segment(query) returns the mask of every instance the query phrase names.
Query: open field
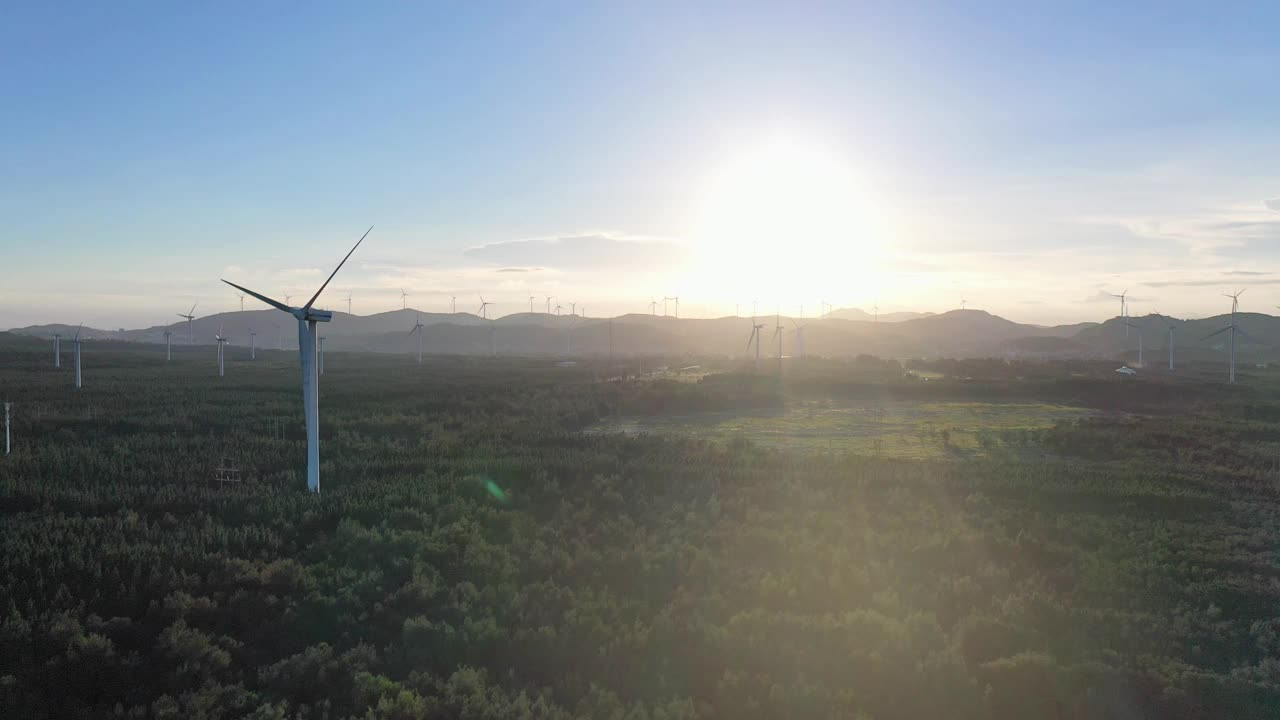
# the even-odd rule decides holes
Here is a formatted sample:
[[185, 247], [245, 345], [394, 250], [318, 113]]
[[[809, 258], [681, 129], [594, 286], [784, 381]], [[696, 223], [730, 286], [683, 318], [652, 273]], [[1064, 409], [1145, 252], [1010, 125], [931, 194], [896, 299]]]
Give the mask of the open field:
[[[0, 461], [0, 718], [318, 718], [984, 718], [1269, 717], [1280, 703], [1280, 381], [1259, 372], [1234, 389], [1197, 380], [1117, 379], [1110, 369], [1029, 365], [960, 366], [922, 383], [891, 362], [807, 363], [785, 379], [717, 373], [695, 381], [597, 382], [594, 362], [559, 368], [553, 359], [378, 356], [332, 353], [321, 385], [322, 494], [305, 493], [297, 355], [277, 352], [252, 364], [237, 354], [219, 380], [210, 349], [184, 349], [170, 366], [155, 349], [87, 343], [84, 390], [72, 390], [69, 369], [52, 370], [47, 344], [0, 335], [0, 395], [14, 403], [14, 453]], [[663, 433], [581, 432], [639, 415]], [[957, 430], [951, 452], [933, 451], [938, 432], [961, 427], [990, 432], [989, 448]], [[673, 416], [734, 413], [704, 432]], [[224, 464], [240, 469], [240, 484], [213, 481]], [[866, 451], [881, 429], [882, 453]]]

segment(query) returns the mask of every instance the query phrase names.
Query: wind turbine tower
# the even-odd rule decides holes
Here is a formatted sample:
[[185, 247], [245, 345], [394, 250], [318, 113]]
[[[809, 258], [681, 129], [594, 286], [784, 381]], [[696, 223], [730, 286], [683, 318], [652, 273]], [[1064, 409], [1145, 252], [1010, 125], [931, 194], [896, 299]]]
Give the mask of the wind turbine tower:
[[407, 293], [403, 287], [402, 289], [401, 295], [402, 301], [402, 309], [407, 309]]
[[[491, 355], [496, 357], [496, 327], [491, 319], [490, 322]], [[480, 296], [481, 304], [479, 311], [483, 319], [489, 320], [487, 313], [487, 308], [493, 304], [484, 300], [483, 296]]]
[[295, 308], [223, 280], [228, 284], [278, 309], [294, 316], [297, 320], [303, 385], [304, 409], [308, 441], [307, 479], [309, 491], [320, 492], [319, 466], [319, 437], [317, 353], [317, 322], [331, 322], [332, 312], [313, 309], [314, 304], [331, 280], [372, 230], [372, 225], [344, 258], [321, 287], [303, 307]]
[[250, 328], [250, 338], [251, 360], [256, 360], [256, 332]]
[[777, 363], [779, 376], [781, 376], [782, 370], [783, 348], [783, 336], [784, 330], [780, 323], [780, 314], [775, 316], [775, 330], [774, 335], [777, 341]]
[[1138, 339], [1138, 353], [1137, 368], [1144, 368], [1143, 355], [1143, 349], [1144, 351], [1142, 329], [1140, 325], [1127, 322], [1125, 322], [1126, 327], [1132, 327], [1137, 331]]
[[532, 315], [534, 311], [533, 306], [535, 298], [535, 296], [529, 296], [529, 311]]
[[55, 333], [53, 337], [54, 341], [54, 368], [61, 368], [61, 360], [60, 343], [61, 335]]
[[4, 405], [5, 427], [5, 456], [9, 455], [11, 451], [10, 418], [11, 402], [5, 402]]
[[242, 294], [237, 294], [240, 302], [240, 312], [244, 312], [244, 300], [246, 296]]
[[166, 361], [170, 362], [172, 358], [171, 353], [171, 338], [173, 333], [168, 330], [164, 330], [164, 336], [166, 347]]
[[[1121, 310], [1120, 317], [1124, 323], [1127, 319], [1127, 303], [1126, 296], [1128, 291], [1127, 289], [1119, 294], [1108, 293], [1113, 297], [1120, 299]], [[1127, 338], [1128, 335], [1128, 325], [1126, 321], [1126, 328], [1125, 332]]]
[[82, 389], [81, 352], [81, 344], [80, 337], [82, 325], [78, 328], [73, 340], [74, 376], [75, 389]]
[[551, 314], [551, 302], [554, 296], [545, 296], [546, 304], [546, 314]]

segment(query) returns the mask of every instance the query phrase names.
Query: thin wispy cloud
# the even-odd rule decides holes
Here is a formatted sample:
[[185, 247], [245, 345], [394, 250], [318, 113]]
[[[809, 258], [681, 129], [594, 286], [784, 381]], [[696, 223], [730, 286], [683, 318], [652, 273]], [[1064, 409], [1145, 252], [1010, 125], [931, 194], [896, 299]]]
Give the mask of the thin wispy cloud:
[[542, 266], [562, 269], [623, 268], [627, 269], [665, 267], [684, 262], [690, 258], [687, 248], [681, 244], [661, 239], [620, 237], [602, 234], [565, 237], [539, 238], [495, 242], [467, 249], [463, 255], [473, 260], [497, 264], [519, 266]]

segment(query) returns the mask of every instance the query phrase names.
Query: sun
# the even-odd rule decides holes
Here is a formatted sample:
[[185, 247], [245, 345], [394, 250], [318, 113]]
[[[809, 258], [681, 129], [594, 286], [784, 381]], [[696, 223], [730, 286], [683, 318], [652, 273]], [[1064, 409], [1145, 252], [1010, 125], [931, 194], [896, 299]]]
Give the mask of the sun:
[[820, 145], [776, 137], [745, 150], [718, 166], [702, 183], [691, 236], [700, 252], [696, 281], [706, 292], [738, 298], [757, 297], [779, 304], [800, 303], [821, 293], [843, 292], [845, 285], [866, 283], [879, 258], [879, 233], [869, 189], [840, 154]]

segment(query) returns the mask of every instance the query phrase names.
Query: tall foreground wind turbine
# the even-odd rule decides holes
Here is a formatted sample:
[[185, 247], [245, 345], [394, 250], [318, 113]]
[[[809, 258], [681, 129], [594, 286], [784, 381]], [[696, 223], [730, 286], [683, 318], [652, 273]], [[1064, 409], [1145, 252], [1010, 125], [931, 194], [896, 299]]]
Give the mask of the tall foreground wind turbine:
[[314, 309], [313, 305], [336, 274], [372, 230], [372, 225], [344, 258], [321, 287], [303, 307], [295, 308], [224, 280], [228, 284], [278, 309], [294, 316], [297, 322], [303, 385], [304, 411], [308, 441], [307, 477], [308, 489], [313, 492], [319, 492], [320, 485], [319, 470], [318, 361], [318, 343], [317, 322], [331, 322], [332, 312]]
[[194, 336], [192, 323], [194, 319], [193, 311], [198, 304], [198, 302], [193, 304], [193, 305], [187, 314], [178, 313], [178, 316], [186, 319], [188, 323], [189, 335], [189, 343], [194, 345]]

